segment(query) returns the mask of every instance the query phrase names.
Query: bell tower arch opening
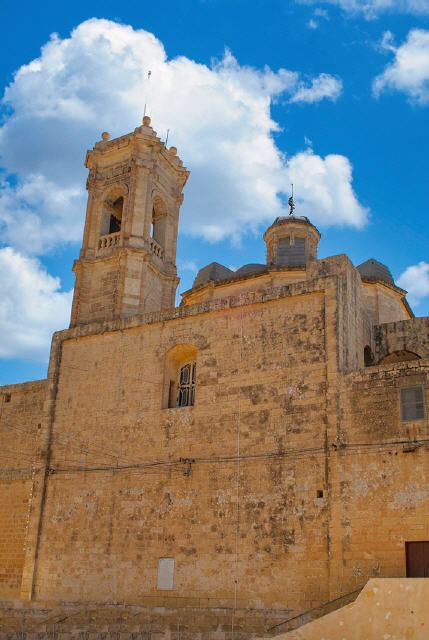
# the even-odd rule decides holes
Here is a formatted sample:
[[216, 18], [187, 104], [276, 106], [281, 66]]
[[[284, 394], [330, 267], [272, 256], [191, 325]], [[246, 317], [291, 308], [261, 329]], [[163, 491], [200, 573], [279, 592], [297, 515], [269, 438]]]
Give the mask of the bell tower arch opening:
[[124, 191], [120, 186], [116, 186], [105, 195], [101, 205], [100, 218], [99, 233], [100, 237], [120, 232], [124, 215], [124, 206], [125, 202], [124, 197]]
[[122, 223], [124, 204], [124, 199], [123, 195], [118, 195], [112, 192], [104, 201], [103, 205], [100, 228], [100, 234], [101, 236], [110, 234], [120, 232]]
[[152, 211], [151, 234], [151, 239], [157, 243], [162, 249], [165, 249], [166, 240], [167, 218], [167, 211], [166, 206], [161, 197], [157, 195], [154, 197]]

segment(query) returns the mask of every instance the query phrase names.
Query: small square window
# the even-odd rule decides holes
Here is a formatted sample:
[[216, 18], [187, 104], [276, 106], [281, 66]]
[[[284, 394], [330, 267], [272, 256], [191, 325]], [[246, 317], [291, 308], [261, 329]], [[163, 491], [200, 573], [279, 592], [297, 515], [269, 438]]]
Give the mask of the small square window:
[[424, 402], [424, 392], [422, 386], [416, 386], [412, 387], [403, 388], [400, 390], [401, 412], [401, 421], [410, 421], [424, 419], [425, 415]]
[[11, 394], [7, 393], [4, 396], [4, 402], [7, 403], [11, 402]]

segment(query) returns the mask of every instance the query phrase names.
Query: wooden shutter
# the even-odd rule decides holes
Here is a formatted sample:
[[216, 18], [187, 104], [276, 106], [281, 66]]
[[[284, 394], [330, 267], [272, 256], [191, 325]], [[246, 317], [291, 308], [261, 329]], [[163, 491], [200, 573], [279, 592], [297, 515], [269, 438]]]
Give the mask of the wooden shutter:
[[406, 542], [406, 565], [407, 577], [429, 577], [429, 541], [421, 541], [417, 542]]

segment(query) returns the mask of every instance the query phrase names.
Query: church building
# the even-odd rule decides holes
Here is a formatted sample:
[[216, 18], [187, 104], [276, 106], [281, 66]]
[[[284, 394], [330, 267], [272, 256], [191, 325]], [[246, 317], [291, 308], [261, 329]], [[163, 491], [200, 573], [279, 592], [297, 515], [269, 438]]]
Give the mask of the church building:
[[356, 268], [345, 254], [318, 259], [319, 231], [309, 219], [294, 213], [275, 219], [265, 232], [266, 263], [247, 264], [234, 271], [216, 262], [203, 267], [176, 308], [176, 250], [180, 209], [189, 174], [174, 147], [166, 148], [146, 118], [132, 133], [112, 140], [106, 132], [86, 156], [88, 201], [81, 251], [74, 264], [75, 286], [70, 327], [54, 333], [47, 379], [0, 387], [0, 437], [6, 461], [0, 471], [0, 600], [47, 606], [104, 607], [110, 616], [117, 605], [149, 619], [154, 638], [173, 638], [179, 625], [205, 638], [261, 637], [311, 610], [352, 597], [373, 577], [429, 576], [429, 318], [415, 318], [406, 300], [406, 292], [396, 285], [387, 266], [371, 258]]

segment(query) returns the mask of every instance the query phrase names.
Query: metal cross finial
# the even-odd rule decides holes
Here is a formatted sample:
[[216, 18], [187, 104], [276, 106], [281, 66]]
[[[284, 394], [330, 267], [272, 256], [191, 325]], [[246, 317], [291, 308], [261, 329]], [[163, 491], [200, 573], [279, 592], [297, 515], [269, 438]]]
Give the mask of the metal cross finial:
[[296, 206], [294, 201], [293, 184], [292, 182], [291, 188], [292, 186], [292, 190], [291, 195], [288, 200], [288, 204], [290, 208], [290, 210], [289, 215], [292, 216], [295, 208]]
[[149, 82], [152, 74], [152, 70], [148, 70], [147, 75], [147, 79], [148, 83], [147, 90], [146, 101], [144, 105], [144, 114], [142, 115], [146, 116], [147, 104], [149, 101], [149, 96], [150, 86]]

